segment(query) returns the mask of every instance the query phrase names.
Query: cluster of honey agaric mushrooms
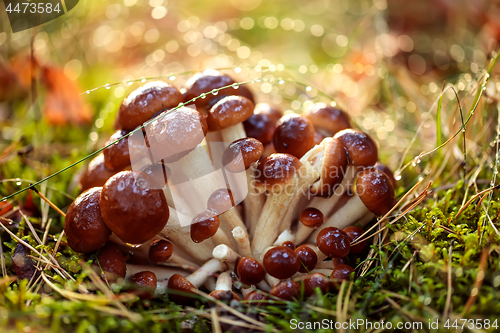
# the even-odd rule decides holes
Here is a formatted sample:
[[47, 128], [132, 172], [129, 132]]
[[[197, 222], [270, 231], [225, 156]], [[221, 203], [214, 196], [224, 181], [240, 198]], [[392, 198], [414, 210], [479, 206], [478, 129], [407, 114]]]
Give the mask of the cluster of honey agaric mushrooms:
[[[107, 142], [123, 139], [107, 148], [90, 162], [80, 181], [83, 193], [69, 206], [64, 227], [68, 244], [76, 252], [95, 255], [96, 268], [109, 281], [124, 279], [143, 298], [150, 298], [168, 293], [170, 299], [183, 304], [191, 302], [198, 289], [210, 292], [211, 296], [222, 300], [241, 299], [255, 301], [271, 298], [290, 300], [304, 292], [305, 297], [315, 294], [316, 287], [325, 293], [335, 289], [343, 280], [352, 279], [353, 271], [347, 255], [363, 253], [366, 242], [350, 246], [363, 232], [363, 227], [377, 216], [387, 213], [393, 205], [395, 181], [389, 169], [378, 163], [377, 145], [367, 134], [352, 128], [348, 115], [340, 109], [318, 102], [301, 114], [288, 112], [284, 114], [275, 107], [262, 103], [254, 105], [254, 95], [243, 85], [238, 85], [227, 75], [211, 69], [193, 76], [181, 90], [162, 81], [149, 82], [128, 95], [121, 104], [115, 125], [117, 130]], [[222, 154], [222, 161], [226, 172], [244, 173], [249, 193], [240, 204], [235, 204], [231, 190], [223, 187], [209, 194], [205, 212], [195, 216], [190, 225], [183, 226], [171, 200], [171, 193], [160, 185], [174, 181], [165, 164], [178, 161], [187, 180], [204, 176], [213, 167], [210, 152], [200, 147], [203, 140], [230, 143]], [[131, 170], [131, 149], [145, 152], [155, 144], [169, 148], [170, 154], [140, 170]], [[148, 129], [145, 142], [133, 142], [127, 134], [156, 117]], [[202, 193], [208, 186], [198, 188]], [[197, 192], [191, 196], [196, 201]]]

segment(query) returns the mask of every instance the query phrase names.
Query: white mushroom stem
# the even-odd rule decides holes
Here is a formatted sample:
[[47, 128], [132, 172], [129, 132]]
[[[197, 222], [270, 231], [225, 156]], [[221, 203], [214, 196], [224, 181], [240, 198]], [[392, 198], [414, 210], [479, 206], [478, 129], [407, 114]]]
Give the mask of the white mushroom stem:
[[281, 282], [281, 280], [271, 276], [272, 275], [266, 274], [265, 279], [271, 288], [275, 287], [275, 286]]
[[[306, 207], [301, 207], [301, 211], [302, 210], [308, 207], [315, 208], [322, 212], [326, 220], [328, 218], [335, 207], [343, 196], [352, 185], [357, 176], [358, 168], [352, 166], [348, 166], [345, 174], [343, 179], [341, 183], [336, 189], [334, 193], [330, 198], [314, 197], [309, 203]], [[314, 229], [303, 225], [302, 223], [299, 223], [296, 233], [296, 239], [298, 244], [299, 244], [306, 240], [309, 236], [314, 230]]]
[[375, 218], [375, 216], [372, 212], [368, 212], [370, 213], [367, 213], [362, 217], [356, 221], [355, 222], [354, 224], [357, 225], [361, 225], [359, 226], [364, 227], [371, 221]]
[[182, 276], [186, 272], [180, 269], [163, 267], [159, 266], [141, 265], [131, 264], [127, 264], [126, 278], [130, 278], [133, 275], [140, 272], [147, 271], [153, 272], [156, 276], [157, 280], [166, 280], [170, 278], [174, 274], [181, 274]]
[[320, 273], [328, 277], [330, 277], [333, 271], [332, 269], [315, 269], [310, 272], [312, 273]]
[[284, 230], [278, 237], [274, 243], [275, 246], [281, 246], [284, 242], [289, 241], [295, 244], [296, 237], [288, 230]]
[[269, 193], [256, 227], [252, 242], [252, 250], [255, 255], [259, 255], [263, 250], [274, 242], [280, 232], [290, 228], [291, 221], [289, 223], [285, 221], [280, 225], [288, 210], [300, 198], [300, 194], [305, 192], [320, 176], [319, 167], [313, 167], [313, 164], [321, 165], [321, 160], [323, 153], [323, 147], [318, 145], [313, 148], [301, 158], [302, 166], [297, 170], [290, 183], [279, 193]]
[[327, 257], [316, 245], [310, 244], [304, 244], [307, 245], [309, 247], [316, 253], [317, 257], [317, 262], [320, 263], [324, 261]]
[[310, 242], [316, 243], [316, 238], [319, 233], [323, 228], [330, 227], [336, 227], [342, 229], [353, 224], [357, 220], [364, 216], [366, 214], [370, 212], [366, 207], [357, 194], [356, 194], [348, 200], [346, 204], [339, 209], [323, 224], [321, 228], [316, 229], [309, 238]]
[[249, 169], [246, 170], [246, 175], [248, 190], [247, 196], [243, 202], [245, 214], [245, 223], [252, 237], [264, 205], [265, 201], [265, 194], [262, 193], [256, 188], [254, 175], [255, 171], [255, 165], [251, 165]]
[[267, 283], [268, 282], [264, 280], [262, 281], [258, 284], [256, 286], [257, 288], [266, 292], [269, 292], [271, 289], [270, 285]]
[[223, 262], [227, 262], [233, 264], [235, 263], [238, 258], [240, 258], [240, 255], [228, 246], [223, 244], [222, 244], [215, 247], [212, 253], [213, 257], [214, 258]]
[[203, 285], [209, 277], [217, 273], [226, 269], [226, 265], [220, 261], [216, 259], [212, 259], [208, 261], [196, 271], [190, 275], [185, 278], [190, 282], [197, 288]]
[[252, 292], [256, 290], [257, 289], [253, 286], [249, 287], [251, 288], [241, 288], [240, 290], [243, 296], [245, 297]]
[[220, 226], [217, 231], [211, 238], [216, 244], [224, 244], [230, 246], [232, 246], [231, 240], [230, 239], [225, 232]]
[[231, 126], [220, 131], [222, 138], [224, 142], [231, 143], [237, 140], [248, 137], [247, 136], [243, 125], [243, 123], [238, 123], [238, 124]]
[[219, 216], [220, 219], [222, 223], [229, 227], [230, 231], [237, 227], [239, 227], [245, 230], [247, 229], [245, 224], [244, 223], [241, 219], [239, 214], [235, 207], [234, 206]]
[[190, 225], [181, 227], [176, 211], [170, 208], [170, 213], [169, 220], [163, 230], [158, 234], [169, 239], [174, 245], [174, 247], [179, 247], [194, 258], [198, 263], [202, 263], [211, 258], [211, 253], [214, 247], [212, 242], [209, 240], [200, 243], [196, 243], [192, 241], [190, 233]]
[[216, 290], [216, 278], [213, 276], [212, 276], [207, 279], [207, 280], [203, 285], [207, 290], [211, 291]]
[[250, 241], [248, 235], [243, 228], [239, 227], [235, 227], [232, 231], [233, 238], [236, 240], [238, 251], [242, 256], [247, 257], [252, 256], [252, 253], [250, 245]]
[[232, 284], [231, 271], [226, 271], [222, 273], [221, 273], [217, 279], [215, 287], [215, 290], [220, 291], [231, 291], [232, 289]]

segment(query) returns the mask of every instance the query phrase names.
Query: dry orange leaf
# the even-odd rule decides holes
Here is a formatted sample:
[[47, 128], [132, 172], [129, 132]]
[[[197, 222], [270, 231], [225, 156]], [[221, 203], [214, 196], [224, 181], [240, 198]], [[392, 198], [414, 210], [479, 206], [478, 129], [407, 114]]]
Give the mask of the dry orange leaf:
[[25, 97], [39, 68], [38, 61], [34, 57], [33, 59], [29, 56], [23, 55], [19, 55], [12, 58], [9, 63], [4, 63], [0, 64], [0, 101], [13, 101]]
[[80, 90], [75, 82], [69, 79], [64, 73], [62, 69], [54, 66], [44, 66], [42, 69], [42, 78], [47, 88], [47, 92], [45, 100], [44, 110], [44, 114], [48, 122], [55, 125], [63, 125], [71, 123], [76, 124], [81, 124], [88, 123], [92, 118], [92, 112], [89, 106], [85, 102], [80, 94]]

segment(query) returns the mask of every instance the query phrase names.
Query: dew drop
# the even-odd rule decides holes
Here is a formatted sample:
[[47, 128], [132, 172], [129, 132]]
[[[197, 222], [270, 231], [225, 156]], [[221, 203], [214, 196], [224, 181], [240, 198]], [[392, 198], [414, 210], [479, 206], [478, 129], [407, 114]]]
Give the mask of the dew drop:
[[211, 94], [212, 92], [212, 95], [216, 96], [218, 93], [219, 92], [215, 89], [213, 90], [212, 90]]
[[261, 82], [261, 78], [257, 78], [256, 77], [255, 82]]
[[20, 178], [16, 178], [16, 185], [19, 186], [23, 183], [22, 182]]
[[173, 81], [177, 78], [175, 76], [171, 76], [169, 77], [170, 81]]
[[312, 87], [311, 86], [307, 86], [305, 90], [307, 91], [311, 91], [312, 89]]
[[105, 88], [108, 89], [110, 89], [110, 84], [105, 84]]
[[206, 97], [206, 93], [202, 94], [200, 96], [201, 99], [205, 99]]
[[396, 181], [397, 181], [401, 180], [402, 176], [399, 174], [397, 175], [395, 175], [395, 177]]
[[133, 83], [133, 81], [128, 81], [128, 85], [132, 85]]
[[234, 69], [235, 73], [240, 73], [241, 72], [241, 68], [239, 67], [237, 67]]
[[141, 80], [142, 83], [146, 82], [146, 79], [144, 78], [142, 79]]
[[279, 82], [277, 82], [281, 85], [284, 84], [284, 80], [279, 80]]
[[237, 83], [233, 83], [232, 85], [233, 89], [237, 90], [238, 88], [239, 90], [239, 84]]
[[86, 94], [90, 94], [90, 90], [88, 90], [87, 89]]

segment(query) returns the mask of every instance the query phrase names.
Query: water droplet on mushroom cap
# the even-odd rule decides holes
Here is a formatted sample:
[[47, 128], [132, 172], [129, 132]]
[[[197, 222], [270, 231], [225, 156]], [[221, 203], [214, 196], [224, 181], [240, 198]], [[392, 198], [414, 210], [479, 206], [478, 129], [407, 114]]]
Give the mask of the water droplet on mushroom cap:
[[177, 105], [183, 101], [183, 96], [176, 88], [169, 84], [159, 81], [152, 81], [154, 82], [149, 82], [130, 93], [123, 101], [118, 112], [120, 124], [123, 129], [132, 130], [150, 119], [160, 111], [177, 106]]
[[94, 187], [79, 195], [70, 206], [65, 217], [64, 228], [68, 244], [74, 251], [82, 253], [88, 253], [96, 251], [103, 247], [108, 240], [111, 234], [111, 230], [104, 222], [101, 213], [101, 206], [100, 202], [102, 187]]
[[134, 244], [141, 244], [157, 235], [165, 226], [169, 217], [169, 209], [163, 191], [159, 189], [144, 188], [136, 182], [137, 173], [130, 171], [124, 171], [115, 175], [108, 180], [103, 187], [101, 195], [101, 212], [105, 223], [123, 242]]

